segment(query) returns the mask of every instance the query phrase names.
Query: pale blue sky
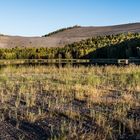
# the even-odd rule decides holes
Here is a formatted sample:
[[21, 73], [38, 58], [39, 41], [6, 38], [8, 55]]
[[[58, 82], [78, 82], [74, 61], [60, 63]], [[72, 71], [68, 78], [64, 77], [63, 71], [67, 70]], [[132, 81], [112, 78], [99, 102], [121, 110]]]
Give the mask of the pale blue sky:
[[126, 23], [140, 22], [140, 0], [0, 0], [0, 33], [13, 35], [34, 36], [40, 36], [60, 28], [72, 26], [77, 24], [83, 26], [102, 26], [119, 24]]

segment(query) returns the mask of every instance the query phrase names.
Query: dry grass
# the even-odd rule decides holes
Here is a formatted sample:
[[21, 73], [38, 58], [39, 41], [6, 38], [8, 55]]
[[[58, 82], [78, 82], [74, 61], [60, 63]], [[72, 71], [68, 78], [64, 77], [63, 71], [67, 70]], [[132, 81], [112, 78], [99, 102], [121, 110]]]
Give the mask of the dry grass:
[[[0, 74], [0, 139], [48, 139], [88, 139], [105, 140], [133, 138], [138, 138], [140, 133], [140, 66], [133, 66], [121, 67], [112, 66], [104, 67], [77, 67], [75, 68], [71, 67], [57, 68], [53, 66], [48, 67], [44, 66], [13, 67], [8, 67], [1, 69]], [[9, 131], [5, 129], [9, 127]]]

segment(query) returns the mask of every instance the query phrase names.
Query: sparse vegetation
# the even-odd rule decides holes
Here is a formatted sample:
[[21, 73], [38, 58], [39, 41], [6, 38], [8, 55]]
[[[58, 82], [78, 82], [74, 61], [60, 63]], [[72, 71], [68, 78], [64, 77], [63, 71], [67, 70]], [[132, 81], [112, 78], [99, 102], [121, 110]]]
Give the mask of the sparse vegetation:
[[83, 140], [88, 139], [104, 140], [121, 139], [134, 139], [139, 138], [140, 130], [140, 66], [133, 66], [119, 67], [114, 66], [100, 67], [69, 67], [71, 66], [57, 68], [54, 66], [25, 66], [13, 67], [9, 66], [1, 69], [0, 72], [0, 139], [7, 139], [11, 138], [16, 139], [45, 139], [79, 139]]

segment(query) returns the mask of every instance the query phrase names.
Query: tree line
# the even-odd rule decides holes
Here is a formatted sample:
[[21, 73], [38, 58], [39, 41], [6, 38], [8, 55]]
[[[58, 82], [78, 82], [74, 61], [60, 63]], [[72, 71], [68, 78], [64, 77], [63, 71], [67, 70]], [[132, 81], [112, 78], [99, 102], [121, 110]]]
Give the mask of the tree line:
[[76, 25], [75, 26], [63, 28], [50, 33], [43, 36], [41, 37], [48, 37], [57, 33], [62, 32], [69, 29], [80, 28], [82, 26]]
[[60, 58], [67, 59], [80, 59], [89, 58], [87, 59], [96, 58], [125, 58], [136, 57], [140, 57], [140, 34], [138, 33], [129, 33], [125, 34], [111, 35], [104, 36], [100, 36], [92, 38], [75, 43], [67, 45], [66, 46], [62, 48], [58, 47], [54, 48], [22, 48], [18, 47], [12, 48], [1, 48], [0, 51], [0, 59], [59, 59], [57, 58], [62, 59]]

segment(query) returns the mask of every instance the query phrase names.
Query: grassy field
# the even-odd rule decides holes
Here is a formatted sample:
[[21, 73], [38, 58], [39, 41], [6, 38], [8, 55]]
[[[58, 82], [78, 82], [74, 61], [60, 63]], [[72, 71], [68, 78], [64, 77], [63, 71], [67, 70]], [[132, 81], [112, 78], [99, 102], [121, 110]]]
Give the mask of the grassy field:
[[132, 65], [131, 66], [121, 67], [114, 66], [98, 67], [83, 67], [85, 66], [77, 67], [63, 67], [57, 68], [54, 66], [24, 66], [14, 67], [10, 66], [1, 68], [0, 73], [0, 139], [5, 140], [17, 139], [26, 140], [47, 140], [45, 139], [54, 140], [63, 140], [67, 139], [84, 140], [112, 140], [121, 139], [119, 140], [128, 139], [140, 139], [140, 67]]

